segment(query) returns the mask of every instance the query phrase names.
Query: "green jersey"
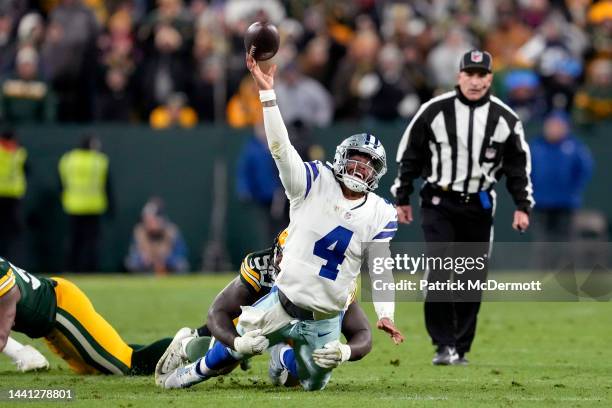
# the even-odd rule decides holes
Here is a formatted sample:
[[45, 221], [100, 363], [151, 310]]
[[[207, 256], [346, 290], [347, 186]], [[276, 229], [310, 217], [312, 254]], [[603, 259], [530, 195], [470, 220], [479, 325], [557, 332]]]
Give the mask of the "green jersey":
[[240, 274], [240, 278], [250, 292], [260, 298], [268, 294], [274, 284], [276, 277], [276, 272], [273, 267], [273, 254], [274, 248], [272, 247], [267, 249], [251, 253], [245, 257], [241, 266]]
[[5, 295], [12, 287], [17, 286], [21, 294], [21, 298], [16, 307], [16, 312], [15, 323], [13, 330], [27, 335], [32, 338], [42, 337], [48, 334], [52, 328], [55, 322], [56, 308], [56, 299], [54, 287], [56, 285], [53, 280], [34, 276], [19, 268], [4, 259], [0, 257], [0, 296]]

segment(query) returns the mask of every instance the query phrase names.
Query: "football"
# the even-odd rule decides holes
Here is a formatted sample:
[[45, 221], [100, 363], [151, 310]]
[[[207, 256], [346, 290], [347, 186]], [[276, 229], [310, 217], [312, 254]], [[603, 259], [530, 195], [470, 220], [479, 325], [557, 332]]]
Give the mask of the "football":
[[277, 52], [279, 48], [280, 40], [279, 34], [277, 28], [272, 24], [265, 22], [255, 22], [248, 27], [244, 37], [244, 42], [246, 51], [253, 56], [256, 61], [264, 61], [273, 57]]

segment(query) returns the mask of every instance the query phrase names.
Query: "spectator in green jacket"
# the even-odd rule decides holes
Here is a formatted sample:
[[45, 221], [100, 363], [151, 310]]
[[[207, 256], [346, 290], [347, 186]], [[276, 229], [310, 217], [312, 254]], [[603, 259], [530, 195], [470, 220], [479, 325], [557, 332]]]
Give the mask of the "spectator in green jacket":
[[55, 119], [55, 99], [50, 86], [41, 79], [38, 72], [39, 55], [33, 47], [26, 46], [17, 53], [15, 73], [2, 83], [0, 95], [0, 116], [5, 121], [12, 124], [52, 121]]

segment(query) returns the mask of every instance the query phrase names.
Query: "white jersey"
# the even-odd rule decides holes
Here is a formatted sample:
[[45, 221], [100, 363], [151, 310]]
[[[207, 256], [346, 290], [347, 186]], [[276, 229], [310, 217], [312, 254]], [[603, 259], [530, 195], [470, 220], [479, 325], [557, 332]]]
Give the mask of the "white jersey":
[[356, 280], [361, 270], [362, 256], [362, 243], [374, 241], [389, 241], [397, 231], [396, 211], [394, 207], [375, 194], [369, 193], [362, 200], [349, 200], [344, 198], [341, 188], [330, 167], [319, 162], [305, 163], [307, 175], [307, 188], [303, 198], [292, 200], [287, 240], [283, 252], [283, 258], [280, 266], [281, 271], [275, 283], [292, 302], [301, 307], [319, 312], [329, 313], [344, 310]]
[[[289, 141], [286, 129], [277, 106], [264, 107], [264, 123], [271, 152], [279, 169], [280, 177], [290, 201], [290, 224], [280, 266], [281, 272], [277, 278], [276, 285], [294, 304], [309, 310], [325, 313], [344, 311], [361, 269], [362, 259], [362, 245], [369, 242], [389, 242], [397, 230], [397, 214], [394, 206], [374, 193], [370, 193], [358, 200], [349, 200], [344, 197], [340, 186], [330, 166], [317, 161], [304, 163]], [[273, 100], [273, 92], [260, 92], [262, 101]], [[377, 307], [378, 317], [393, 317], [392, 307], [387, 316], [382, 316]]]

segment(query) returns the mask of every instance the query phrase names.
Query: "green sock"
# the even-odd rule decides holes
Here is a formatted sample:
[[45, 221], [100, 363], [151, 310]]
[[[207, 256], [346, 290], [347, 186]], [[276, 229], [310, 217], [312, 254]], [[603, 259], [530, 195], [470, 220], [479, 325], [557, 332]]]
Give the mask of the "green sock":
[[173, 338], [165, 338], [143, 347], [137, 348], [133, 348], [134, 350], [132, 356], [132, 363], [130, 373], [132, 375], [148, 375], [153, 374], [157, 363], [171, 342]]
[[186, 356], [190, 362], [194, 362], [200, 358], [204, 357], [209, 348], [211, 337], [204, 336], [202, 337], [197, 337], [188, 342], [185, 348]]

